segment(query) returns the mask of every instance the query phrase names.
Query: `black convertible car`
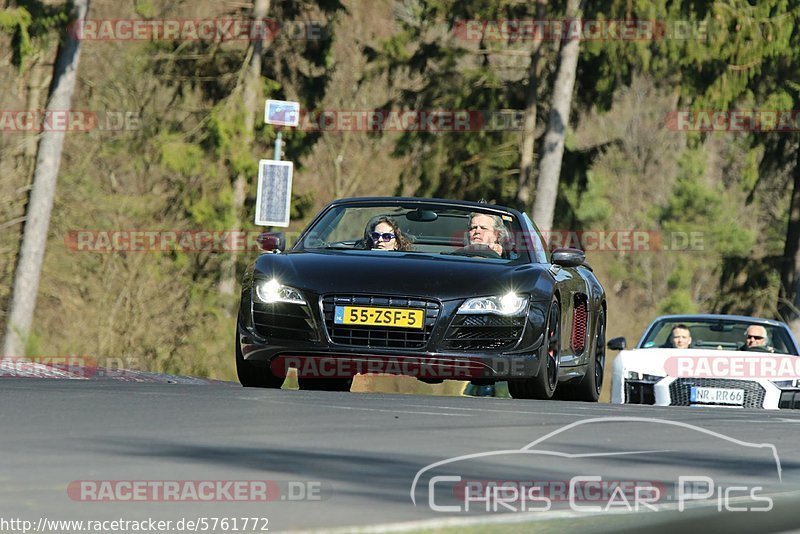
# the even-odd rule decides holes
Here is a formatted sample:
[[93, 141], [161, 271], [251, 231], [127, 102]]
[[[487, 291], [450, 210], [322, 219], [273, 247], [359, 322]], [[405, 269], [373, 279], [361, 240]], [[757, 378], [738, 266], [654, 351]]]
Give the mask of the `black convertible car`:
[[605, 361], [606, 304], [604, 291], [579, 249], [558, 249], [549, 254], [537, 228], [524, 212], [484, 203], [418, 198], [358, 198], [333, 201], [314, 218], [289, 250], [284, 250], [283, 234], [262, 234], [261, 245], [264, 251], [244, 275], [236, 338], [236, 361], [239, 380], [245, 386], [280, 388], [289, 369], [295, 367], [301, 389], [348, 390], [355, 374], [372, 372], [410, 375], [434, 384], [446, 379], [469, 380], [478, 385], [505, 379], [514, 398], [567, 398], [596, 401], [601, 391]]

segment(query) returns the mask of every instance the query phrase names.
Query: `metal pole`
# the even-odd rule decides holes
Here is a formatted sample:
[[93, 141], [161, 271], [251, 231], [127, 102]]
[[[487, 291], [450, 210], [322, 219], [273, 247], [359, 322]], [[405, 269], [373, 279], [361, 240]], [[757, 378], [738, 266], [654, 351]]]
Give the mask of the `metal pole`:
[[273, 159], [277, 161], [281, 160], [282, 137], [282, 132], [278, 129], [277, 136], [275, 141], [274, 150], [274, 155]]

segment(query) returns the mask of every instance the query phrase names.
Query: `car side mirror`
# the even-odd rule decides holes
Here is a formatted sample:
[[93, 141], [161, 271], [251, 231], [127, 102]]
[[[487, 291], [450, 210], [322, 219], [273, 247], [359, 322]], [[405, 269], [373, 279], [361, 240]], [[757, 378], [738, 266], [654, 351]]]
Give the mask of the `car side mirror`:
[[608, 349], [620, 351], [626, 349], [626, 339], [623, 337], [615, 337], [608, 341], [607, 345]]
[[551, 263], [564, 267], [576, 267], [582, 265], [585, 261], [585, 252], [581, 250], [572, 248], [558, 248], [553, 251], [551, 257]]
[[260, 234], [257, 239], [258, 242], [261, 249], [267, 252], [279, 252], [285, 249], [285, 237], [283, 232], [266, 232]]

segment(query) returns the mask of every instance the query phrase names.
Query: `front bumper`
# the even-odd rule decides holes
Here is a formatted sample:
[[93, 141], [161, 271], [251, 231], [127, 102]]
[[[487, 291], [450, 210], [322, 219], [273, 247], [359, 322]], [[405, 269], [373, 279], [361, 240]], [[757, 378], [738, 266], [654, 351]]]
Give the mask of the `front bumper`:
[[682, 378], [667, 377], [654, 384], [655, 404], [663, 406], [717, 406], [732, 407], [727, 404], [699, 403], [691, 401], [691, 390], [692, 386], [743, 390], [744, 394], [742, 405], [733, 407], [773, 409], [800, 409], [800, 388], [780, 388], [767, 379], [750, 379], [698, 378]]
[[[296, 368], [299, 376], [350, 377], [360, 373], [383, 373], [415, 376], [422, 379], [499, 380], [535, 377], [539, 368], [539, 350], [542, 344], [545, 310], [537, 301], [530, 304], [527, 315], [513, 321], [501, 321], [491, 317], [483, 321], [478, 317], [455, 314], [462, 301], [439, 301], [432, 299], [388, 297], [323, 295], [311, 306], [292, 304], [267, 305], [253, 302], [243, 296], [237, 329], [237, 339], [245, 361], [267, 365], [276, 376], [284, 375], [290, 367]], [[333, 310], [339, 303], [359, 305], [413, 307], [426, 309], [425, 328], [417, 332], [372, 328], [348, 329], [333, 323]]]

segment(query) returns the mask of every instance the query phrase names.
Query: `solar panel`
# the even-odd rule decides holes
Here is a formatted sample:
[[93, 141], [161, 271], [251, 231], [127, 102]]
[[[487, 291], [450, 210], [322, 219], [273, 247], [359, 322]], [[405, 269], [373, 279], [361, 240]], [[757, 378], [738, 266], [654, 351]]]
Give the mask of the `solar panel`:
[[287, 227], [290, 222], [290, 214], [291, 192], [293, 169], [293, 163], [289, 161], [260, 160], [255, 220], [255, 225]]
[[267, 100], [265, 106], [265, 124], [297, 127], [299, 123], [299, 117], [300, 111], [298, 102], [273, 100]]

